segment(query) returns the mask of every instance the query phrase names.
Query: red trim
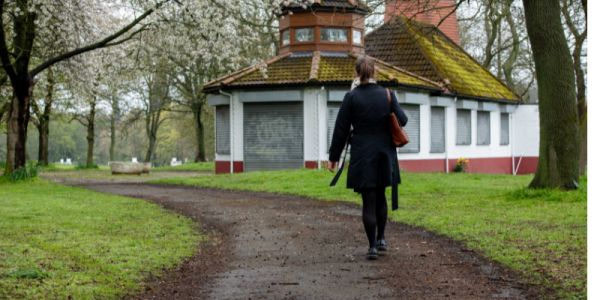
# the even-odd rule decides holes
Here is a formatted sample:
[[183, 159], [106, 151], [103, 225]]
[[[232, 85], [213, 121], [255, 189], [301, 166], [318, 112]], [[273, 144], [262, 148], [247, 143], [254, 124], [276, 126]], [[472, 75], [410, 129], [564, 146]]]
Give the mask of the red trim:
[[[218, 174], [223, 174], [230, 173], [230, 161], [215, 161], [215, 173]], [[234, 173], [239, 173], [243, 172], [244, 168], [243, 165], [243, 161], [234, 161]]]
[[[472, 173], [508, 174], [512, 174], [511, 157], [496, 157], [494, 158], [466, 158], [470, 161], [467, 166], [467, 172]], [[421, 160], [402, 160], [398, 162], [402, 170], [413, 172], [445, 172], [445, 159], [423, 159]], [[538, 157], [523, 157], [519, 166], [518, 174], [527, 174], [534, 173], [537, 167]], [[449, 159], [449, 170], [452, 171], [456, 164], [457, 159]], [[519, 157], [515, 157], [515, 168], [519, 161]]]
[[305, 168], [310, 169], [317, 169], [318, 167], [318, 162], [316, 161], [305, 161], [305, 165], [304, 163]]
[[515, 159], [515, 169], [518, 166], [517, 174], [528, 174], [535, 173], [537, 169], [537, 166], [539, 158], [537, 157], [522, 157], [519, 165], [519, 159], [517, 156]]

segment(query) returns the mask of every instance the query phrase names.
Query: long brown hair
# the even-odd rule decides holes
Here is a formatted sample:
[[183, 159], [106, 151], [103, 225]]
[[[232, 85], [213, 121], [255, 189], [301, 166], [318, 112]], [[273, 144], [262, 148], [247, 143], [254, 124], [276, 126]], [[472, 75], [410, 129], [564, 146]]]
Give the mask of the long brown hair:
[[355, 68], [356, 72], [360, 79], [361, 83], [366, 83], [370, 80], [369, 79], [374, 77], [375, 70], [375, 66], [374, 61], [371, 57], [363, 55], [359, 57], [358, 57], [356, 61]]

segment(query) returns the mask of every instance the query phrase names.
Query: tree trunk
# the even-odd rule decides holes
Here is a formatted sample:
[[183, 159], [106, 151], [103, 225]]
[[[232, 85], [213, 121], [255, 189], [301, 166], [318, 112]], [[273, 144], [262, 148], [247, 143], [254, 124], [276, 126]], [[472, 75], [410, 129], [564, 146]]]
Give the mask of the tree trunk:
[[46, 96], [44, 100], [44, 109], [42, 113], [38, 117], [38, 124], [37, 124], [39, 135], [38, 160], [38, 164], [44, 166], [48, 166], [49, 162], [48, 148], [49, 144], [49, 131], [50, 115], [52, 110], [53, 98], [54, 82], [54, 78], [52, 68], [48, 68], [48, 79], [47, 91]]
[[146, 154], [144, 161], [147, 162], [151, 162], [154, 156], [156, 149], [157, 139], [157, 135], [160, 124], [161, 110], [159, 109], [158, 111], [149, 113], [146, 120], [146, 129], [148, 140], [148, 146]]
[[26, 151], [27, 131], [30, 115], [30, 96], [33, 84], [28, 76], [24, 79], [20, 80], [15, 84], [13, 84], [14, 88], [13, 98], [9, 107], [7, 125], [7, 154], [5, 174], [9, 174], [16, 170], [25, 166], [26, 162]]
[[564, 33], [561, 21], [559, 0], [524, 0], [524, 6], [527, 29], [531, 44], [536, 70], [536, 76], [538, 84], [540, 124], [540, 138], [539, 161], [535, 177], [529, 186], [534, 188], [549, 187], [573, 189], [578, 188], [579, 170], [580, 140], [575, 92], [574, 68], [572, 59]]
[[581, 49], [583, 41], [576, 45], [573, 56], [574, 58], [575, 71], [577, 86], [577, 108], [579, 120], [580, 140], [581, 149], [580, 147], [579, 169], [581, 176], [587, 172], [587, 110], [586, 93], [585, 74], [581, 66]]
[[94, 167], [94, 149], [95, 135], [94, 137], [95, 129], [95, 121], [96, 107], [96, 103], [95, 98], [90, 104], [90, 110], [89, 114], [87, 118], [88, 119], [87, 126], [87, 152], [86, 167]]
[[38, 165], [44, 166], [48, 166], [49, 162], [48, 152], [49, 134], [49, 119], [44, 120], [40, 119], [40, 123], [38, 127], [39, 136], [38, 159]]
[[207, 161], [205, 145], [205, 141], [204, 126], [202, 118], [202, 105], [196, 104], [192, 104], [192, 110], [194, 117], [196, 135], [197, 147], [197, 151], [195, 159], [195, 162], [203, 162]]
[[118, 118], [120, 114], [119, 103], [115, 95], [114, 96], [113, 94], [111, 106], [112, 104], [112, 111], [110, 125], [110, 148], [109, 153], [110, 159], [109, 157], [110, 162], [115, 160], [115, 155], [116, 133], [116, 128], [117, 118]]

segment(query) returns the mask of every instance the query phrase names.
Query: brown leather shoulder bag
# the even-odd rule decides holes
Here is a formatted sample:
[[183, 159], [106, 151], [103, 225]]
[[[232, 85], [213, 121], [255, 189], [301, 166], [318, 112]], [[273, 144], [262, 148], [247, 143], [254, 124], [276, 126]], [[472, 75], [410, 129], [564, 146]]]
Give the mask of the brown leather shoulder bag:
[[402, 147], [409, 143], [409, 139], [407, 134], [403, 127], [399, 123], [396, 115], [391, 108], [392, 108], [391, 104], [391, 94], [389, 89], [386, 89], [387, 95], [388, 104], [390, 105], [390, 125], [392, 138], [393, 142], [396, 147]]

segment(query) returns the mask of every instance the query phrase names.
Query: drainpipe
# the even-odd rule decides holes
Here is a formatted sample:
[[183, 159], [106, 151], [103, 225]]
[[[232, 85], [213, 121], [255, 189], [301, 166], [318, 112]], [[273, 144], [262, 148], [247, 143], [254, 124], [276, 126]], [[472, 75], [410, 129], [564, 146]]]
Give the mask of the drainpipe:
[[516, 170], [515, 166], [514, 147], [514, 130], [513, 117], [513, 113], [510, 113], [509, 116], [509, 122], [510, 134], [509, 141], [511, 148], [511, 163], [513, 176], [516, 175], [517, 170]]
[[233, 95], [229, 93], [224, 92], [220, 89], [219, 88], [219, 93], [221, 94], [229, 97], [230, 119], [230, 174], [234, 174], [234, 118], [233, 99]]

